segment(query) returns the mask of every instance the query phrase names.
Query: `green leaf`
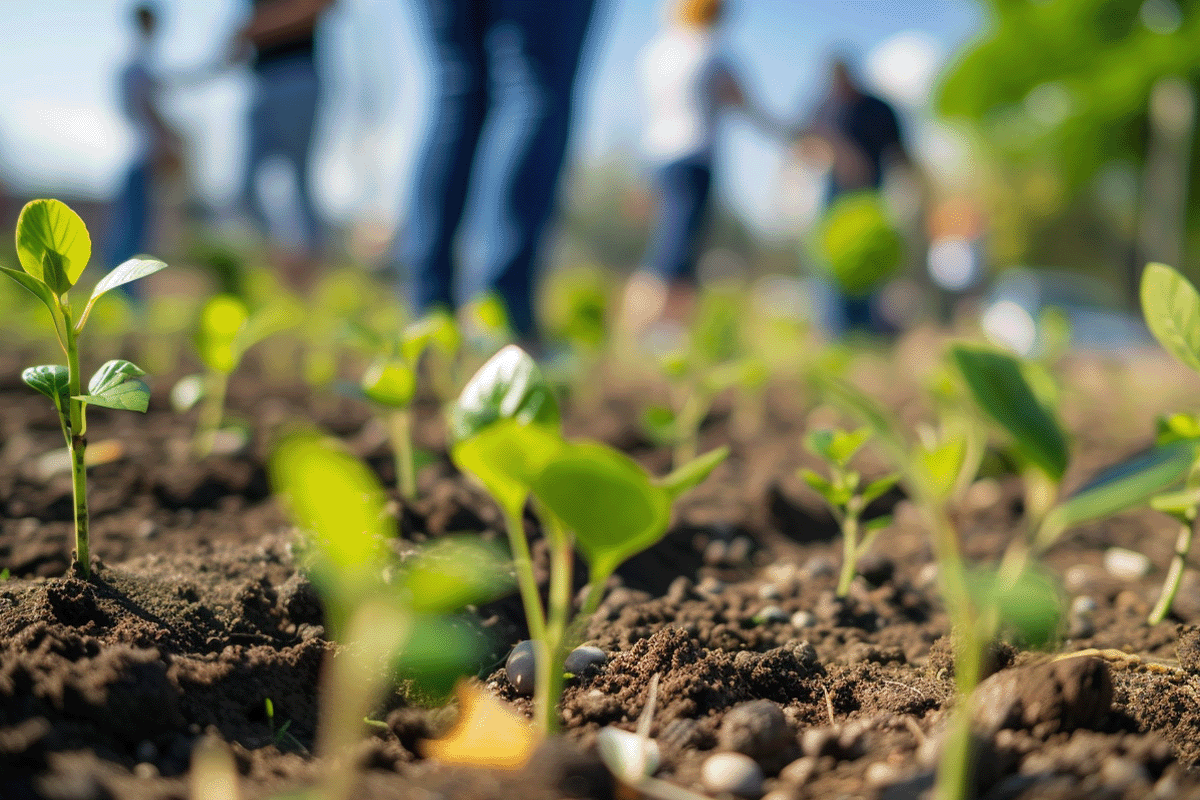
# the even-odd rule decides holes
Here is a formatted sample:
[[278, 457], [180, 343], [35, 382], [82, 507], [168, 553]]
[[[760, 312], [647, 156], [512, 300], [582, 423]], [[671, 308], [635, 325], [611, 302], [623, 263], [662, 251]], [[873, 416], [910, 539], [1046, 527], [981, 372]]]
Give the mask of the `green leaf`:
[[1149, 502], [1150, 507], [1157, 511], [1168, 514], [1184, 521], [1194, 521], [1197, 515], [1197, 511], [1200, 506], [1200, 488], [1187, 488], [1181, 490], [1170, 492], [1152, 497]]
[[1177, 413], [1165, 417], [1161, 416], [1156, 419], [1156, 443], [1162, 445], [1188, 439], [1200, 439], [1200, 418], [1190, 414]]
[[939, 497], [948, 497], [957, 485], [966, 455], [966, 440], [958, 437], [952, 437], [932, 448], [920, 447], [917, 452], [916, 463], [924, 470], [926, 478]]
[[655, 481], [657, 485], [667, 490], [673, 500], [681, 496], [704, 481], [716, 467], [726, 460], [730, 452], [727, 445], [714, 449], [693, 459], [689, 462], [677, 468], [666, 476]]
[[124, 262], [112, 270], [100, 280], [93, 290], [76, 326], [76, 330], [81, 330], [88, 317], [95, 302], [104, 294], [112, 289], [162, 270], [167, 266], [164, 262], [153, 258], [135, 257]]
[[834, 463], [831, 451], [834, 433], [832, 429], [817, 429], [808, 431], [803, 438], [804, 446], [812, 453], [829, 463]]
[[453, 318], [448, 312], [439, 309], [429, 312], [405, 328], [402, 336], [401, 349], [401, 356], [411, 364], [415, 364], [427, 347], [436, 347], [444, 356], [454, 358], [461, 346], [461, 337]]
[[900, 473], [893, 473], [873, 481], [861, 490], [861, 495], [864, 505], [869, 504], [875, 500], [889, 492], [894, 487], [895, 487], [902, 477]]
[[851, 432], [840, 430], [835, 430], [829, 446], [829, 453], [835, 463], [842, 467], [846, 466], [857, 452], [864, 446], [871, 436], [870, 428], [862, 428]]
[[536, 424], [523, 424], [513, 418], [494, 423], [469, 438], [455, 443], [451, 449], [451, 459], [460, 469], [474, 476], [487, 490], [509, 517], [520, 517], [534, 478], [564, 442], [557, 430], [551, 426]]
[[1166, 350], [1191, 369], [1200, 372], [1200, 296], [1193, 285], [1175, 270], [1163, 264], [1152, 263], [1147, 265], [1142, 277], [1140, 292], [1142, 308], [1146, 323], [1154, 335]]
[[42, 279], [55, 295], [60, 297], [70, 289], [72, 284], [67, 277], [63, 263], [63, 256], [52, 250], [47, 250], [42, 257]]
[[25, 369], [22, 373], [22, 380], [29, 386], [53, 400], [56, 407], [61, 410], [67, 407], [69, 396], [69, 371], [67, 366], [61, 365], [42, 365]]
[[1069, 459], [1066, 438], [1054, 415], [1041, 404], [1022, 373], [1021, 362], [1012, 355], [988, 348], [962, 344], [951, 347], [951, 355], [979, 407], [1012, 438], [1017, 451], [1028, 461], [1041, 469], [1057, 483], [1065, 473]]
[[833, 504], [833, 498], [835, 491], [833, 484], [822, 476], [810, 469], [804, 468], [797, 473], [802, 480], [829, 502]]
[[577, 546], [591, 565], [593, 576], [608, 576], [625, 560], [655, 544], [666, 532], [670, 517], [671, 497], [667, 490], [653, 484], [643, 469], [631, 459], [618, 451], [597, 442], [563, 443], [550, 461], [532, 481], [533, 492], [544, 508], [557, 517], [576, 537]]
[[890, 514], [885, 514], [862, 522], [861, 527], [864, 532], [870, 532], [884, 529], [892, 524], [894, 517]]
[[835, 377], [824, 369], [814, 376], [814, 381], [821, 392], [827, 395], [835, 405], [856, 417], [868, 426], [876, 438], [884, 447], [896, 463], [906, 463], [908, 457], [906, 444], [898, 422], [872, 398], [850, 383]]
[[50, 287], [39, 279], [23, 272], [0, 266], [0, 271], [17, 281], [20, 285], [40, 299], [50, 312], [57, 332], [59, 315], [57, 301]]
[[139, 378], [145, 375], [145, 371], [131, 362], [124, 360], [116, 359], [105, 362], [94, 374], [88, 384], [88, 390], [90, 394], [103, 394], [107, 391], [122, 384], [130, 379]]
[[1147, 502], [1152, 497], [1182, 482], [1196, 461], [1199, 443], [1193, 440], [1159, 446], [1105, 470], [1098, 477], [1052, 509], [1047, 516], [1039, 533], [1039, 542], [1045, 546], [1051, 543], [1068, 528], [1090, 520], [1103, 518]]
[[90, 259], [91, 245], [89, 234], [81, 218], [63, 202], [51, 199], [33, 200], [23, 208], [18, 219], [16, 233], [16, 247], [19, 260], [24, 270], [32, 276], [50, 284], [43, 272], [43, 259], [48, 250], [61, 257], [61, 265], [68, 287], [76, 282]]
[[419, 618], [410, 628], [409, 635], [392, 660], [393, 679], [412, 683], [411, 687], [427, 702], [444, 702], [462, 677], [478, 672], [494, 645], [487, 629], [482, 629], [477, 618], [470, 615], [433, 615]]
[[1026, 570], [1007, 586], [994, 569], [974, 569], [969, 577], [969, 589], [979, 607], [996, 609], [1001, 630], [1010, 641], [1022, 646], [1034, 648], [1046, 646], [1056, 638], [1064, 604], [1062, 593], [1052, 575], [1035, 567]]
[[242, 351], [234, 345], [238, 334], [249, 318], [249, 310], [241, 300], [231, 295], [223, 295], [211, 297], [202, 308], [196, 337], [196, 343], [198, 355], [207, 368], [216, 372], [227, 373], [232, 372], [240, 361]]
[[642, 426], [652, 441], [661, 446], [668, 446], [674, 444], [678, 437], [676, 421], [676, 416], [673, 410], [664, 406], [652, 406], [645, 409], [642, 414]]
[[391, 408], [406, 408], [411, 404], [416, 388], [416, 376], [413, 368], [400, 359], [379, 359], [370, 366], [362, 378], [361, 387], [365, 396], [374, 403]]
[[438, 614], [454, 612], [467, 605], [490, 601], [510, 590], [513, 583], [505, 566], [506, 556], [499, 548], [474, 537], [464, 536], [451, 536], [442, 538], [421, 548], [404, 566], [397, 582], [406, 595], [406, 605], [415, 614]]
[[148, 407], [150, 396], [150, 390], [146, 383], [137, 378], [132, 378], [102, 393], [75, 396], [74, 399], [93, 405], [119, 410], [129, 410], [145, 413]]
[[452, 439], [459, 441], [468, 439], [501, 420], [514, 419], [524, 425], [536, 424], [558, 428], [560, 421], [559, 409], [552, 391], [532, 358], [517, 346], [508, 344], [484, 364], [468, 382], [449, 412], [449, 425]]

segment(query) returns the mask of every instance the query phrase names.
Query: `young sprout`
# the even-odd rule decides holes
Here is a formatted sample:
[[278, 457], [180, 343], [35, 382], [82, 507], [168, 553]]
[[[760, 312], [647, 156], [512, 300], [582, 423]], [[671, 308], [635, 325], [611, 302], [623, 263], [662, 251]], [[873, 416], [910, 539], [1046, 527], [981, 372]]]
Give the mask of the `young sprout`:
[[197, 402], [201, 402], [193, 444], [193, 452], [199, 457], [210, 455], [225, 416], [225, 404], [229, 380], [249, 348], [270, 336], [293, 327], [302, 318], [294, 303], [284, 299], [252, 312], [242, 300], [231, 295], [221, 294], [210, 298], [201, 310], [195, 341], [196, 351], [206, 370], [204, 376], [190, 376], [180, 380], [172, 390], [172, 399], [178, 410], [186, 410]]
[[71, 459], [76, 539], [75, 566], [85, 578], [90, 575], [89, 522], [86, 489], [86, 410], [88, 405], [144, 412], [148, 408], [149, 389], [141, 379], [145, 372], [127, 360], [108, 360], [89, 380], [86, 394], [83, 390], [78, 339], [97, 299], [107, 291], [159, 271], [167, 265], [160, 261], [140, 256], [123, 263], [102, 278], [81, 310], [72, 307], [67, 296], [91, 258], [91, 245], [87, 229], [77, 214], [59, 200], [33, 200], [22, 209], [16, 228], [16, 249], [23, 271], [4, 268], [0, 269], [40, 300], [49, 311], [58, 343], [66, 356], [67, 364], [34, 366], [21, 373], [24, 382], [53, 401]]
[[870, 428], [864, 427], [852, 432], [837, 430], [812, 430], [803, 437], [806, 448], [825, 462], [829, 470], [828, 479], [811, 470], [803, 469], [799, 473], [801, 478], [824, 498], [839, 525], [843, 538], [843, 563], [837, 589], [837, 597], [846, 597], [855, 574], [857, 561], [870, 546], [875, 536], [892, 521], [890, 515], [882, 515], [862, 523], [861, 518], [868, 505], [888, 492], [898, 483], [901, 477], [899, 473], [889, 474], [863, 485], [861, 475], [850, 467], [851, 458], [869, 441], [872, 433]]
[[[573, 552], [576, 546], [589, 563], [589, 586], [574, 623], [583, 625], [599, 603], [606, 581], [624, 560], [656, 543], [667, 532], [673, 500], [703, 480], [728, 454], [723, 448], [682, 466], [666, 478], [657, 481], [624, 454], [597, 442], [569, 442], [563, 439], [557, 402], [533, 360], [520, 348], [509, 345], [499, 352], [469, 381], [450, 413], [453, 462], [482, 483], [499, 505], [504, 516], [535, 655], [535, 715], [540, 728], [547, 733], [557, 726], [556, 708], [563, 681], [562, 664], [571, 642], [571, 583]], [[542, 608], [523, 524], [523, 509], [532, 494], [550, 550], [550, 585], [546, 612]]]

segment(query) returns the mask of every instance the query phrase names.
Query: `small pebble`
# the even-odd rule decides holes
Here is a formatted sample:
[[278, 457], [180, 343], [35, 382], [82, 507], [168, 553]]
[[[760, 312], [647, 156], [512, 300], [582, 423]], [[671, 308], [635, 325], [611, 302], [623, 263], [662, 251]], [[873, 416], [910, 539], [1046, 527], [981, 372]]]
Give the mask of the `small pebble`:
[[578, 646], [568, 654], [564, 663], [564, 668], [566, 672], [578, 675], [591, 669], [601, 667], [607, 661], [607, 654], [598, 647], [587, 645]]
[[1150, 784], [1150, 777], [1145, 767], [1129, 758], [1115, 757], [1111, 757], [1104, 759], [1100, 769], [1100, 778], [1106, 786], [1121, 789], [1128, 789], [1137, 784]]
[[703, 559], [704, 563], [711, 566], [721, 565], [727, 561], [729, 548], [726, 542], [719, 540], [713, 540], [704, 548]]
[[898, 777], [898, 772], [894, 766], [885, 762], [880, 761], [870, 764], [867, 768], [865, 775], [865, 780], [868, 785], [879, 787], [895, 782]]
[[809, 559], [804, 565], [802, 569], [805, 574], [811, 578], [830, 577], [836, 574], [837, 568], [834, 562], [830, 557], [822, 555], [817, 555]]
[[773, 605], [768, 605], [759, 610], [752, 618], [756, 625], [760, 625], [777, 623], [781, 623], [789, 621], [789, 616], [779, 606]]
[[837, 749], [837, 736], [832, 729], [824, 727], [810, 728], [804, 731], [800, 738], [800, 746], [803, 754], [814, 759], [826, 755], [833, 755]]
[[523, 640], [515, 645], [506, 662], [506, 672], [509, 682], [521, 696], [533, 696], [535, 689], [535, 664], [534, 643], [530, 640]]
[[152, 779], [159, 777], [159, 772], [155, 765], [147, 762], [140, 762], [134, 766], [133, 774], [140, 779]]
[[675, 578], [670, 584], [666, 593], [666, 598], [673, 603], [680, 603], [687, 599], [694, 586], [692, 580], [687, 577], [682, 575]]
[[757, 594], [760, 599], [765, 600], [781, 600], [782, 594], [778, 586], [772, 583], [766, 583], [759, 587]]
[[1097, 610], [1098, 605], [1095, 599], [1085, 595], [1077, 597], [1072, 601], [1071, 610], [1071, 614], [1084, 615], [1093, 613]]
[[815, 615], [805, 610], [801, 610], [794, 613], [790, 619], [790, 624], [795, 627], [800, 628], [812, 626], [816, 621]]
[[752, 549], [753, 543], [750, 538], [743, 536], [736, 536], [729, 544], [728, 550], [726, 558], [728, 563], [735, 566], [747, 563]]
[[810, 756], [804, 756], [788, 764], [779, 774], [780, 779], [788, 783], [800, 785], [807, 783], [817, 771], [817, 759]]
[[703, 579], [696, 588], [699, 593], [710, 595], [717, 595], [721, 593], [725, 590], [725, 584], [720, 580], [712, 576], [708, 576]]
[[718, 742], [721, 749], [738, 752], [760, 761], [776, 755], [792, 741], [792, 735], [780, 706], [775, 702], [764, 699], [740, 703], [728, 711], [722, 721], [718, 734]]
[[1137, 580], [1149, 574], [1151, 567], [1150, 559], [1142, 553], [1117, 547], [1112, 547], [1105, 551], [1103, 559], [1105, 570], [1114, 577], [1125, 580]]
[[715, 793], [729, 793], [740, 797], [753, 798], [761, 795], [763, 787], [763, 773], [761, 767], [752, 758], [740, 753], [717, 753], [707, 758], [701, 768], [701, 780], [706, 789]]

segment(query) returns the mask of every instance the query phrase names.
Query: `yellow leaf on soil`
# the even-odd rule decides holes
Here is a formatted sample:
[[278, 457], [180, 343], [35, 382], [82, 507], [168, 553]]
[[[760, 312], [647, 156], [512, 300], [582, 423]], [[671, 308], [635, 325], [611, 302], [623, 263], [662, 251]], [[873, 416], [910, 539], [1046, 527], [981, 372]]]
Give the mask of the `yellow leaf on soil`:
[[462, 680], [455, 689], [461, 713], [453, 728], [442, 738], [435, 740], [424, 740], [420, 745], [424, 756], [445, 763], [454, 763], [513, 770], [523, 767], [538, 743], [538, 735], [529, 720], [505, 703], [492, 696], [477, 685]]

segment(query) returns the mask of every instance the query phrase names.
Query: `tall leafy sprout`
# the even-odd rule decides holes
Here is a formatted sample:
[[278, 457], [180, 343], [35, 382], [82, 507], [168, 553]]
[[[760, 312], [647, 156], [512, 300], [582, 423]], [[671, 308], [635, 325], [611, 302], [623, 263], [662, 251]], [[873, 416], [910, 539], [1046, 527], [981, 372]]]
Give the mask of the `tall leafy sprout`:
[[109, 290], [164, 269], [164, 262], [140, 256], [122, 263], [100, 280], [82, 309], [73, 309], [68, 296], [92, 256], [90, 238], [82, 219], [66, 205], [57, 200], [47, 199], [28, 202], [19, 216], [16, 232], [16, 249], [23, 272], [4, 267], [0, 269], [35, 296], [49, 311], [58, 343], [67, 359], [67, 365], [44, 365], [27, 368], [21, 376], [25, 383], [48, 397], [55, 405], [71, 459], [76, 539], [75, 566], [85, 578], [90, 574], [89, 521], [86, 491], [86, 410], [88, 405], [143, 412], [148, 408], [149, 389], [141, 379], [145, 372], [130, 361], [118, 360], [107, 361], [91, 378], [84, 393], [78, 339], [97, 299]]
[[[535, 654], [535, 714], [543, 732], [556, 728], [556, 707], [562, 684], [562, 663], [572, 635], [571, 583], [573, 552], [577, 547], [589, 564], [589, 587], [574, 621], [584, 623], [598, 605], [606, 581], [623, 561], [658, 542], [667, 530], [673, 500], [703, 480], [728, 455], [724, 447], [689, 462], [659, 481], [622, 453], [600, 443], [564, 441], [557, 403], [533, 360], [517, 346], [504, 347], [468, 383], [451, 411], [450, 422], [454, 443], [450, 454], [457, 465], [483, 484], [503, 510]], [[547, 608], [543, 612], [523, 524], [523, 508], [533, 495], [552, 559]]]

